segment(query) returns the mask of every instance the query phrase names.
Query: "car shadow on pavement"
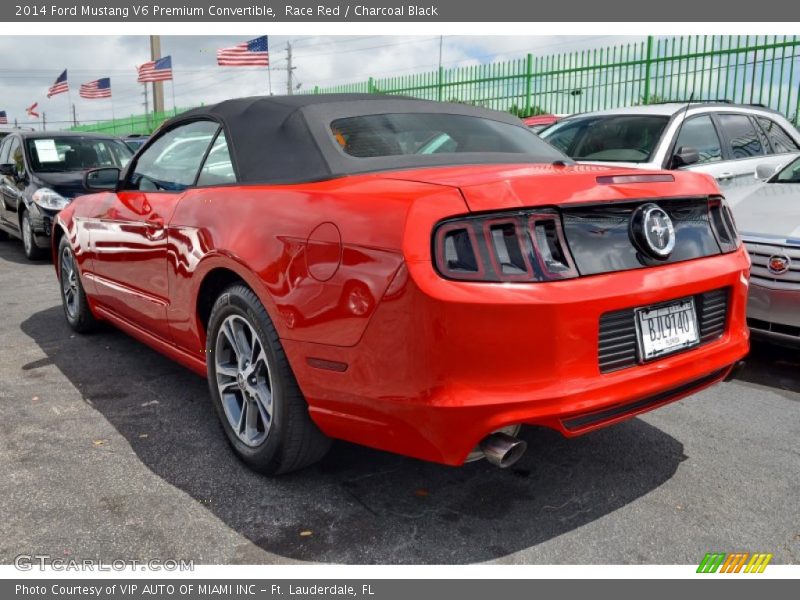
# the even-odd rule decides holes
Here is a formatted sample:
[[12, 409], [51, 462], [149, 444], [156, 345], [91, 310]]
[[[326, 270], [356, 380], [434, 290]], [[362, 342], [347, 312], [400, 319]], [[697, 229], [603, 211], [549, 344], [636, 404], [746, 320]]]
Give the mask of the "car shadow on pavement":
[[298, 473], [271, 479], [251, 472], [237, 460], [228, 447], [210, 402], [205, 381], [123, 334], [110, 328], [90, 336], [75, 336], [65, 324], [60, 306], [33, 314], [21, 327], [48, 356], [25, 369], [53, 363], [97, 410], [125, 437], [143, 464], [162, 479], [190, 495], [230, 527], [270, 553], [291, 559], [327, 562], [369, 564], [421, 563], [456, 564], [503, 558], [587, 524], [617, 510], [668, 481], [685, 458], [682, 443], [638, 418], [570, 441], [547, 429], [527, 428], [521, 436], [529, 443], [528, 452], [513, 469], [502, 471], [482, 461], [455, 468], [428, 463], [339, 442], [321, 463]]
[[27, 258], [21, 241], [15, 238], [4, 240], [0, 240], [0, 260], [13, 264], [50, 266], [52, 269], [52, 260], [49, 255], [40, 259], [32, 260]]
[[736, 374], [736, 379], [746, 382], [770, 387], [780, 390], [800, 393], [800, 348], [793, 348], [775, 344], [762, 340], [752, 340], [750, 354], [746, 357], [744, 367]]

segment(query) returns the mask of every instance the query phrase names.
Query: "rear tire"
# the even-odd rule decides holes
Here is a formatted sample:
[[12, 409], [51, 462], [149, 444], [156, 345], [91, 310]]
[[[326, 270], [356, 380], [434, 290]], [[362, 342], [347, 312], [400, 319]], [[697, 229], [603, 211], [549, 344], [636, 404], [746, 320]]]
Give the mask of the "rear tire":
[[210, 314], [207, 339], [207, 368], [210, 393], [217, 413], [229, 442], [238, 456], [254, 470], [271, 476], [301, 469], [318, 461], [327, 453], [332, 441], [322, 433], [310, 418], [307, 404], [299, 388], [272, 322], [257, 296], [243, 284], [229, 286], [218, 298]]
[[63, 308], [66, 319], [71, 328], [78, 333], [87, 333], [97, 329], [99, 322], [91, 312], [84, 290], [75, 258], [66, 235], [60, 241], [57, 258], [58, 264], [58, 274]]
[[24, 250], [26, 257], [30, 260], [39, 260], [45, 255], [45, 251], [36, 245], [35, 239], [28, 211], [24, 210], [20, 223]]

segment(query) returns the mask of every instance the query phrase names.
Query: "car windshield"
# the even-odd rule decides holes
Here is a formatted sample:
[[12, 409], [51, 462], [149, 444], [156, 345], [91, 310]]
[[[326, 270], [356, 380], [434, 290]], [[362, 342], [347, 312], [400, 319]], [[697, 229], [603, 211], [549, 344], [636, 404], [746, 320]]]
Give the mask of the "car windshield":
[[614, 162], [645, 162], [649, 161], [669, 120], [668, 116], [650, 115], [606, 115], [577, 117], [563, 120], [553, 125], [540, 133], [540, 137], [575, 160], [590, 160]]
[[396, 113], [352, 117], [337, 119], [331, 123], [331, 133], [344, 152], [356, 158], [367, 158], [396, 156], [475, 153], [506, 153], [527, 155], [527, 159], [548, 162], [565, 159], [524, 127], [480, 117], [461, 115], [417, 113]]
[[800, 158], [797, 158], [782, 169], [778, 173], [775, 177], [769, 181], [773, 183], [800, 183]]
[[31, 169], [35, 172], [60, 172], [81, 171], [94, 168], [105, 167], [114, 167], [123, 168], [129, 161], [133, 153], [128, 146], [120, 140], [85, 137], [54, 137], [28, 139], [26, 143], [31, 165]]

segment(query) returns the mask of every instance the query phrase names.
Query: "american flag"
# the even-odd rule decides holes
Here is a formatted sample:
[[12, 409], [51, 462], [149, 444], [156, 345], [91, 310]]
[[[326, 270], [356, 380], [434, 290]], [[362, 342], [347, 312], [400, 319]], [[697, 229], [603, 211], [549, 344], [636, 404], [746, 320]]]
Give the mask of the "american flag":
[[7, 114], [6, 111], [0, 111], [0, 124], [8, 124]]
[[232, 47], [217, 50], [217, 61], [219, 66], [269, 66], [268, 40], [267, 36], [262, 36], [252, 40], [238, 44]]
[[163, 81], [172, 80], [172, 71], [171, 56], [167, 56], [156, 60], [145, 63], [137, 67], [138, 75], [137, 83], [142, 83]]
[[106, 77], [87, 83], [81, 84], [79, 94], [81, 98], [91, 99], [104, 98], [111, 98], [111, 91], [110, 78]]
[[59, 76], [55, 81], [53, 85], [48, 89], [47, 98], [49, 98], [55, 95], [69, 91], [69, 87], [67, 79], [67, 70], [65, 69]]

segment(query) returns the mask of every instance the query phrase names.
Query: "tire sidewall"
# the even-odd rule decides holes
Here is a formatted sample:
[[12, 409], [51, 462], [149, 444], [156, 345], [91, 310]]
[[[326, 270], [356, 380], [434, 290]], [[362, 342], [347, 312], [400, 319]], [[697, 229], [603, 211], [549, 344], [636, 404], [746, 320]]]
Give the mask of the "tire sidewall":
[[[285, 413], [286, 380], [269, 334], [270, 323], [264, 323], [264, 316], [259, 314], [263, 307], [253, 307], [249, 299], [235, 289], [226, 292], [219, 298], [210, 316], [206, 346], [206, 357], [209, 388], [213, 403], [224, 431], [229, 441], [241, 458], [249, 464], [263, 469], [280, 463], [280, 451], [284, 433], [283, 421]], [[272, 420], [269, 433], [266, 438], [259, 446], [253, 447], [244, 444], [232, 429], [224, 410], [217, 385], [215, 358], [215, 352], [220, 328], [225, 319], [235, 314], [246, 319], [258, 335], [267, 358], [272, 384]]]

